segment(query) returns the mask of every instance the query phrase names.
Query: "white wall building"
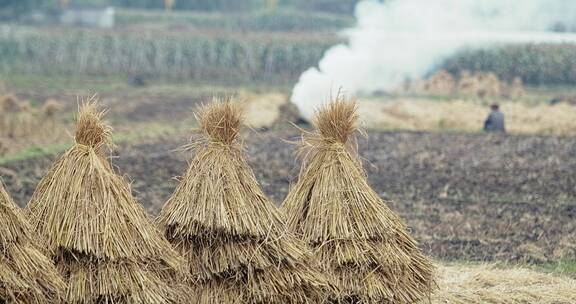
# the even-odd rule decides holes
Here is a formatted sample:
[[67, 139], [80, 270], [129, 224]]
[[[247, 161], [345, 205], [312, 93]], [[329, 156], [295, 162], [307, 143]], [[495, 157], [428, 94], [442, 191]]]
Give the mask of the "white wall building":
[[64, 10], [60, 17], [60, 24], [72, 26], [83, 26], [103, 28], [110, 28], [114, 27], [115, 19], [115, 9], [112, 7], [71, 7]]

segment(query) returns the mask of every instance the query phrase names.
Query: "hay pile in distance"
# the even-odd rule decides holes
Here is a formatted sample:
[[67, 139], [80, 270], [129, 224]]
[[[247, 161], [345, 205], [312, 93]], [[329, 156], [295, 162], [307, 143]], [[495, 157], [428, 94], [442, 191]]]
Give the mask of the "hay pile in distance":
[[424, 90], [429, 93], [440, 95], [450, 95], [454, 93], [456, 86], [456, 82], [454, 78], [450, 73], [445, 70], [440, 70], [429, 78], [424, 84]]
[[332, 301], [340, 303], [414, 303], [428, 298], [435, 285], [433, 277], [434, 266], [419, 250], [415, 241], [407, 232], [407, 228], [399, 216], [394, 213], [369, 186], [360, 161], [355, 157], [352, 136], [356, 129], [357, 118], [355, 102], [349, 102], [339, 95], [335, 100], [322, 107], [312, 121], [317, 131], [303, 135], [303, 148], [306, 154], [299, 179], [288, 195], [282, 207], [287, 219], [288, 228], [298, 234], [308, 243], [330, 281], [338, 290], [330, 296]]
[[234, 303], [322, 303], [325, 295], [326, 279], [310, 265], [311, 256], [305, 246], [286, 231], [278, 210], [262, 191], [253, 173], [244, 158], [241, 146], [237, 140], [242, 120], [238, 105], [229, 99], [214, 101], [200, 110], [197, 116], [203, 138], [200, 142], [193, 144], [195, 156], [177, 188], [163, 208], [158, 220], [165, 229], [165, 235], [178, 251], [187, 257], [195, 289], [194, 297], [199, 304]]
[[65, 296], [66, 303], [127, 303], [131, 304], [166, 303], [189, 303], [188, 294], [180, 289], [185, 284], [179, 284], [185, 277], [185, 262], [162, 236], [142, 207], [133, 197], [128, 183], [116, 174], [104, 154], [110, 146], [111, 128], [102, 122], [103, 113], [98, 110], [96, 103], [92, 100], [82, 106], [78, 117], [74, 145], [57, 160], [47, 174], [40, 182], [27, 208], [33, 230], [46, 240], [52, 258], [68, 286]]
[[61, 303], [61, 298], [65, 287], [63, 282], [52, 262], [41, 252], [37, 241], [32, 237], [28, 223], [5, 189], [0, 181], [0, 303], [23, 304], [37, 303], [38, 304]]
[[5, 96], [0, 96], [0, 136], [6, 136], [12, 138], [26, 137], [32, 134], [33, 130], [33, 110], [29, 101], [25, 100], [21, 101], [15, 95], [7, 95]]

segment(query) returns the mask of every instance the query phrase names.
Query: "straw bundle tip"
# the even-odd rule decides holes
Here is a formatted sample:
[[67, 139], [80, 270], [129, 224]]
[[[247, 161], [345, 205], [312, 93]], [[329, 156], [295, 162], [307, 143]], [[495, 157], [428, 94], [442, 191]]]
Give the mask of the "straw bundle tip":
[[242, 121], [242, 112], [237, 102], [236, 104], [230, 97], [223, 99], [214, 98], [214, 99], [211, 103], [202, 107], [197, 115], [201, 131], [209, 137], [212, 141], [227, 144], [231, 144], [236, 138], [239, 132]]
[[358, 115], [356, 111], [357, 107], [357, 104], [355, 100], [349, 100], [339, 94], [335, 99], [324, 105], [319, 109], [313, 121], [314, 126], [316, 127], [322, 137], [342, 143], [346, 143], [348, 139], [357, 129], [357, 125]]
[[95, 100], [91, 99], [90, 101], [84, 103], [80, 106], [75, 137], [76, 143], [94, 148], [98, 148], [105, 145], [109, 144], [111, 140], [111, 128], [102, 121], [105, 111], [98, 110], [98, 106]]

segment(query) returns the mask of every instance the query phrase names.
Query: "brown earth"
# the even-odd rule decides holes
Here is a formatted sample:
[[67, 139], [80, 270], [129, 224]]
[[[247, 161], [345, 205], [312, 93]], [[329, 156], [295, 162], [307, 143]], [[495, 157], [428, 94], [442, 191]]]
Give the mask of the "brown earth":
[[[368, 140], [360, 139], [359, 148], [371, 185], [384, 198], [391, 201], [390, 206], [404, 217], [408, 225], [427, 253], [442, 259], [451, 259], [545, 262], [555, 259], [576, 259], [576, 141], [576, 137], [530, 136], [516, 136], [476, 134], [408, 132], [369, 132]], [[122, 174], [131, 180], [135, 195], [153, 214], [157, 213], [176, 185], [174, 177], [182, 174], [187, 165], [187, 153], [173, 151], [186, 143], [186, 137], [120, 146], [112, 160]], [[299, 139], [296, 131], [283, 130], [260, 133], [250, 131], [243, 136], [247, 156], [266, 193], [277, 203], [281, 203], [299, 169], [299, 162], [295, 156], [296, 147], [286, 141]], [[9, 190], [21, 204], [29, 199], [37, 182], [46, 171], [53, 158], [47, 157], [12, 163], [0, 168], [0, 172]]]

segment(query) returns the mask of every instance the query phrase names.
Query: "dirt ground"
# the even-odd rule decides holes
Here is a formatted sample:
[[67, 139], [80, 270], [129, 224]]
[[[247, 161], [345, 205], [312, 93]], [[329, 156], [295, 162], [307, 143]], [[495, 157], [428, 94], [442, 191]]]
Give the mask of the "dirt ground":
[[[538, 263], [561, 259], [576, 259], [576, 150], [576, 137], [516, 136], [476, 134], [372, 131], [368, 133], [368, 138], [359, 140], [359, 149], [371, 184], [393, 209], [401, 214], [425, 251], [436, 258], [450, 260], [503, 261], [524, 261]], [[176, 177], [183, 173], [187, 165], [187, 153], [173, 151], [187, 142], [187, 136], [120, 146], [112, 158], [120, 173], [131, 181], [134, 193], [147, 209], [155, 215], [176, 186]], [[287, 142], [297, 140], [299, 135], [295, 129], [263, 132], [248, 131], [242, 135], [248, 159], [266, 193], [279, 205], [299, 172], [299, 162], [295, 154], [296, 146]], [[0, 168], [0, 174], [17, 201], [22, 205], [29, 199], [37, 183], [53, 161], [54, 157], [43, 157], [12, 163]]]

